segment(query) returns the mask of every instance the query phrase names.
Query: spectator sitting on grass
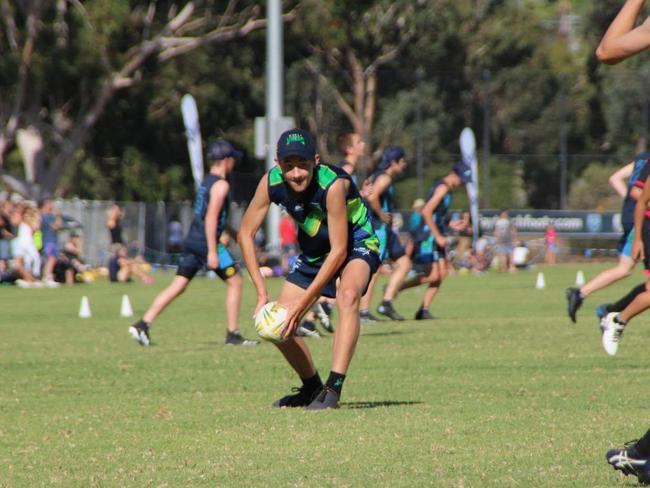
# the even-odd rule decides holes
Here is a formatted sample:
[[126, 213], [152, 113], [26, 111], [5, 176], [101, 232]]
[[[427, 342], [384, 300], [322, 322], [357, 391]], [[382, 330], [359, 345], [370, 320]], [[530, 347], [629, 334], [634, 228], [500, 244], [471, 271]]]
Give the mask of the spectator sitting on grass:
[[133, 276], [138, 277], [143, 284], [153, 284], [153, 278], [144, 272], [142, 268], [143, 263], [129, 258], [128, 255], [127, 247], [123, 245], [119, 245], [114, 256], [109, 261], [109, 280], [112, 282], [121, 282], [119, 283], [131, 282]]

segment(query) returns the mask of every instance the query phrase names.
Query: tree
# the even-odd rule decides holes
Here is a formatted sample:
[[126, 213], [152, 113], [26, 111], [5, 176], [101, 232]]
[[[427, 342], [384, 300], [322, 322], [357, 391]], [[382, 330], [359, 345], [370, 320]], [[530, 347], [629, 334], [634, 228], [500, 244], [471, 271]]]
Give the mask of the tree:
[[411, 1], [400, 0], [396, 1], [383, 0], [351, 2], [340, 0], [326, 2], [307, 0], [302, 11], [304, 22], [295, 25], [294, 35], [301, 36], [304, 56], [302, 67], [312, 76], [302, 77], [303, 83], [298, 87], [294, 87], [294, 93], [313, 94], [311, 107], [305, 111], [310, 129], [321, 137], [319, 143], [322, 152], [327, 156], [327, 132], [322, 128], [323, 104], [331, 100], [346, 120], [353, 131], [361, 134], [367, 143], [371, 140], [376, 113], [379, 72], [380, 68], [395, 60], [415, 35], [414, 20], [417, 6]]
[[[147, 5], [126, 0], [81, 3], [76, 1], [47, 2], [43, 0], [12, 3], [7, 0], [0, 0], [5, 31], [0, 42], [0, 140], [0, 178], [14, 190], [33, 197], [57, 192], [61, 177], [85, 145], [93, 128], [117, 93], [140, 83], [149, 66], [155, 74], [156, 67], [204, 46], [221, 43], [243, 37], [266, 26], [266, 19], [260, 17], [260, 2], [247, 2], [239, 9], [237, 0], [230, 0], [220, 14], [213, 15], [213, 2], [186, 2], [180, 10], [174, 2], [152, 2]], [[25, 162], [25, 178], [8, 171], [4, 163], [9, 152], [15, 150], [21, 131], [26, 129], [31, 137], [31, 145], [42, 146], [43, 150]], [[293, 11], [283, 17], [289, 21], [295, 16]]]

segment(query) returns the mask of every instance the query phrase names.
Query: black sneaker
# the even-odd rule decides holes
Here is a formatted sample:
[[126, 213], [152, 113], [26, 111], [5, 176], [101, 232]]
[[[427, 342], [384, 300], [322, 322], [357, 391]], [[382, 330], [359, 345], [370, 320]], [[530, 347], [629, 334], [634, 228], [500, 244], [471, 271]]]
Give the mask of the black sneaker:
[[233, 332], [228, 331], [226, 336], [225, 343], [226, 345], [243, 346], [254, 346], [258, 345], [261, 341], [247, 339], [242, 336], [239, 330]]
[[326, 386], [320, 390], [318, 394], [310, 404], [306, 406], [307, 410], [340, 409], [339, 401], [340, 395], [336, 391]]
[[398, 321], [404, 321], [405, 319], [395, 311], [391, 302], [389, 301], [382, 301], [380, 305], [378, 306], [377, 311], [379, 313], [390, 318], [391, 320]]
[[300, 324], [296, 330], [295, 335], [302, 337], [307, 337], [320, 338], [320, 335], [316, 329], [316, 325], [313, 321], [309, 320], [303, 320]]
[[568, 288], [566, 291], [566, 297], [568, 304], [568, 314], [573, 323], [576, 323], [576, 314], [578, 310], [582, 304], [583, 299], [578, 288]]
[[331, 316], [333, 308], [331, 304], [329, 302], [325, 301], [324, 301], [320, 303], [322, 304], [321, 305], [324, 310], [328, 315], [329, 316]]
[[317, 303], [312, 306], [312, 310], [316, 316], [319, 322], [323, 329], [330, 333], [334, 333], [335, 329], [334, 325], [331, 320], [330, 316], [325, 310], [323, 304]]
[[416, 312], [414, 319], [415, 317], [415, 320], [431, 320], [435, 318], [430, 314], [428, 310], [421, 308]]
[[317, 394], [320, 392], [322, 387], [317, 388], [314, 390], [308, 390], [304, 385], [301, 387], [294, 387], [291, 391], [296, 393], [291, 395], [287, 395], [273, 402], [272, 406], [278, 408], [286, 408], [305, 407], [309, 405]]
[[151, 344], [149, 332], [150, 327], [147, 323], [142, 320], [140, 320], [129, 327], [128, 331], [135, 340], [142, 346], [148, 346]]
[[650, 484], [650, 458], [639, 455], [636, 449], [636, 441], [631, 441], [625, 445], [623, 449], [613, 449], [608, 451], [606, 455], [607, 462], [617, 470], [622, 471], [626, 476], [631, 474], [637, 477], [640, 484], [645, 485]]
[[377, 317], [367, 310], [359, 312], [360, 322], [363, 325], [367, 325], [376, 323], [380, 321]]

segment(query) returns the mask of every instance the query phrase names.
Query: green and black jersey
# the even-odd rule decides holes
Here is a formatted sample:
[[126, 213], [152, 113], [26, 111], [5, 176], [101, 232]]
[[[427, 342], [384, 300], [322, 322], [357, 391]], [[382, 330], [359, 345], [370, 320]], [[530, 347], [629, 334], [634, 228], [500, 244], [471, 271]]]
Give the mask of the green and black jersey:
[[268, 191], [271, 201], [287, 211], [298, 225], [298, 240], [302, 254], [308, 261], [314, 263], [324, 260], [330, 251], [330, 242], [327, 221], [327, 193], [332, 184], [338, 179], [347, 179], [350, 183], [346, 198], [348, 225], [348, 254], [355, 248], [364, 247], [377, 254], [379, 250], [379, 243], [371, 224], [369, 210], [361, 197], [355, 184], [344, 170], [328, 164], [320, 163], [314, 170], [314, 176], [307, 190], [299, 194], [292, 191], [286, 182], [283, 174], [278, 165], [268, 172]]

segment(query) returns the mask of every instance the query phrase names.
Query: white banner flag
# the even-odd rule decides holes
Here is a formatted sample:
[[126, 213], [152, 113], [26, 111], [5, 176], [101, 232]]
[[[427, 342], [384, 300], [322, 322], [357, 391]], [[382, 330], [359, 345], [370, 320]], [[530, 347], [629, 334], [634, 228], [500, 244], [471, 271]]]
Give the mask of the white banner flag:
[[181, 104], [182, 115], [185, 127], [188, 148], [191, 166], [196, 188], [199, 187], [203, 179], [204, 171], [203, 162], [202, 143], [197, 106], [195, 101], [191, 94], [187, 94], [182, 97]]
[[472, 181], [466, 184], [470, 205], [470, 212], [472, 221], [473, 237], [473, 242], [477, 242], [479, 231], [479, 217], [478, 194], [478, 163], [476, 153], [476, 143], [474, 134], [471, 128], [465, 127], [461, 133], [460, 138], [460, 147], [463, 162], [471, 167]]

